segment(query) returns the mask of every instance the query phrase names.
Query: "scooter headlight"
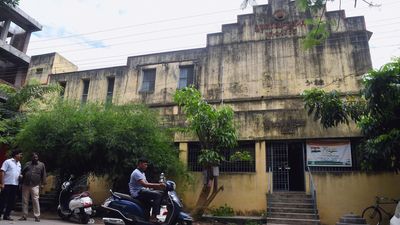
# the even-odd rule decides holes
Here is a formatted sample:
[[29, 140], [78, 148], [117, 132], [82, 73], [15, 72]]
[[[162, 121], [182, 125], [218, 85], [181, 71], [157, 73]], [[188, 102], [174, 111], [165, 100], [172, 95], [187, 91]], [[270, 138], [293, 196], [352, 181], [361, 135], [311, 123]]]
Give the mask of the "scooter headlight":
[[62, 190], [66, 189], [70, 184], [71, 183], [67, 181], [63, 183], [61, 187]]

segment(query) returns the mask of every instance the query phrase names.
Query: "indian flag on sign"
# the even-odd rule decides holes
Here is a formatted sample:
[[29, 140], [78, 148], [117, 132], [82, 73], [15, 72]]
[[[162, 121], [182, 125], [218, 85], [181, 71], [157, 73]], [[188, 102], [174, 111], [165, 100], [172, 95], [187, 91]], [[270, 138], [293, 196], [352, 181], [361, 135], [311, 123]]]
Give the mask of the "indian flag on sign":
[[351, 145], [349, 140], [319, 140], [315, 141], [307, 141], [306, 145], [307, 155], [307, 166], [328, 166], [347, 167], [351, 167], [352, 165], [351, 149]]

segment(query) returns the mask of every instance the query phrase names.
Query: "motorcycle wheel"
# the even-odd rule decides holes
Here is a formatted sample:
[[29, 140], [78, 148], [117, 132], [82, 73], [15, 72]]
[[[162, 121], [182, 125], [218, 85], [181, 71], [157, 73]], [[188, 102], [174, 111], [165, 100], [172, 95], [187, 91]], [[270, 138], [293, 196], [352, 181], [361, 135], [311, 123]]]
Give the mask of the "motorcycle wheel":
[[88, 215], [85, 213], [80, 213], [79, 217], [81, 225], [82, 224], [88, 224], [88, 223], [90, 219], [89, 215]]
[[59, 217], [63, 220], [68, 220], [69, 218], [69, 216], [62, 213], [60, 208], [57, 208], [57, 213]]

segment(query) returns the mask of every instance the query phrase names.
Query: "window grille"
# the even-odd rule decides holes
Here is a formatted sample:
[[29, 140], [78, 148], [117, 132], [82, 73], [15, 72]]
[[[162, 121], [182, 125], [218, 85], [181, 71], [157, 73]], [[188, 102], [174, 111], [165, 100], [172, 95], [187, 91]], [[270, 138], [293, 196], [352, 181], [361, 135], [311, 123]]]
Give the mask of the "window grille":
[[180, 75], [179, 80], [178, 89], [181, 89], [189, 86], [194, 84], [194, 66], [192, 65], [190, 66], [184, 66], [180, 67]]
[[90, 80], [83, 80], [83, 90], [81, 103], [83, 104], [87, 102], [88, 96], [89, 86]]
[[143, 79], [141, 89], [140, 91], [143, 92], [153, 92], [155, 87], [155, 81], [156, 73], [156, 69], [145, 69], [147, 70], [143, 70]]
[[59, 82], [60, 87], [61, 85], [60, 97], [63, 98], [64, 98], [66, 86], [66, 83], [68, 82], [64, 81], [63, 82]]
[[43, 72], [43, 68], [37, 68], [36, 70], [36, 74], [42, 74]]
[[107, 104], [112, 103], [113, 94], [114, 88], [115, 79], [114, 77], [110, 77], [106, 80], [108, 81], [108, 85], [106, 98], [106, 102]]
[[[251, 155], [252, 159], [248, 161], [237, 161], [233, 162], [225, 161], [221, 163], [220, 168], [220, 172], [255, 172], [255, 142], [249, 141], [241, 141], [236, 148], [224, 150], [221, 152], [226, 160], [229, 160], [230, 156], [236, 152], [241, 150], [241, 152], [246, 151]], [[188, 154], [188, 171], [202, 171], [203, 168], [198, 164], [198, 158], [200, 154], [201, 148], [200, 144], [197, 142], [192, 142], [187, 146], [189, 147]]]

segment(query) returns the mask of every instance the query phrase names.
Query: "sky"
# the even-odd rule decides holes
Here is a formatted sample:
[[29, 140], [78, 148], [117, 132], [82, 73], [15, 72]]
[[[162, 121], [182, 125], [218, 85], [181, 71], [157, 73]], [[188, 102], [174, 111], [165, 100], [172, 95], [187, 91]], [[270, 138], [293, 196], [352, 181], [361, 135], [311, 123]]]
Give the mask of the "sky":
[[[31, 56], [36, 55], [57, 52], [78, 66], [80, 70], [126, 65], [127, 57], [131, 56], [170, 51], [206, 47], [206, 34], [221, 31], [222, 24], [233, 23], [237, 22], [237, 15], [252, 13], [252, 7], [241, 9], [242, 0], [135, 0], [20, 0], [20, 8], [30, 16], [43, 25], [43, 30], [32, 34], [27, 54]], [[400, 6], [400, 0], [372, 0], [378, 7], [370, 7], [361, 0], [357, 0], [357, 5], [354, 9], [354, 0], [342, 0], [341, 5], [339, 0], [329, 1], [328, 11], [344, 9], [347, 17], [356, 16], [365, 16], [367, 30], [374, 32], [369, 42], [373, 67], [378, 68], [396, 56], [400, 56], [400, 15], [397, 10]], [[255, 4], [266, 4], [268, 0], [257, 0]]]

